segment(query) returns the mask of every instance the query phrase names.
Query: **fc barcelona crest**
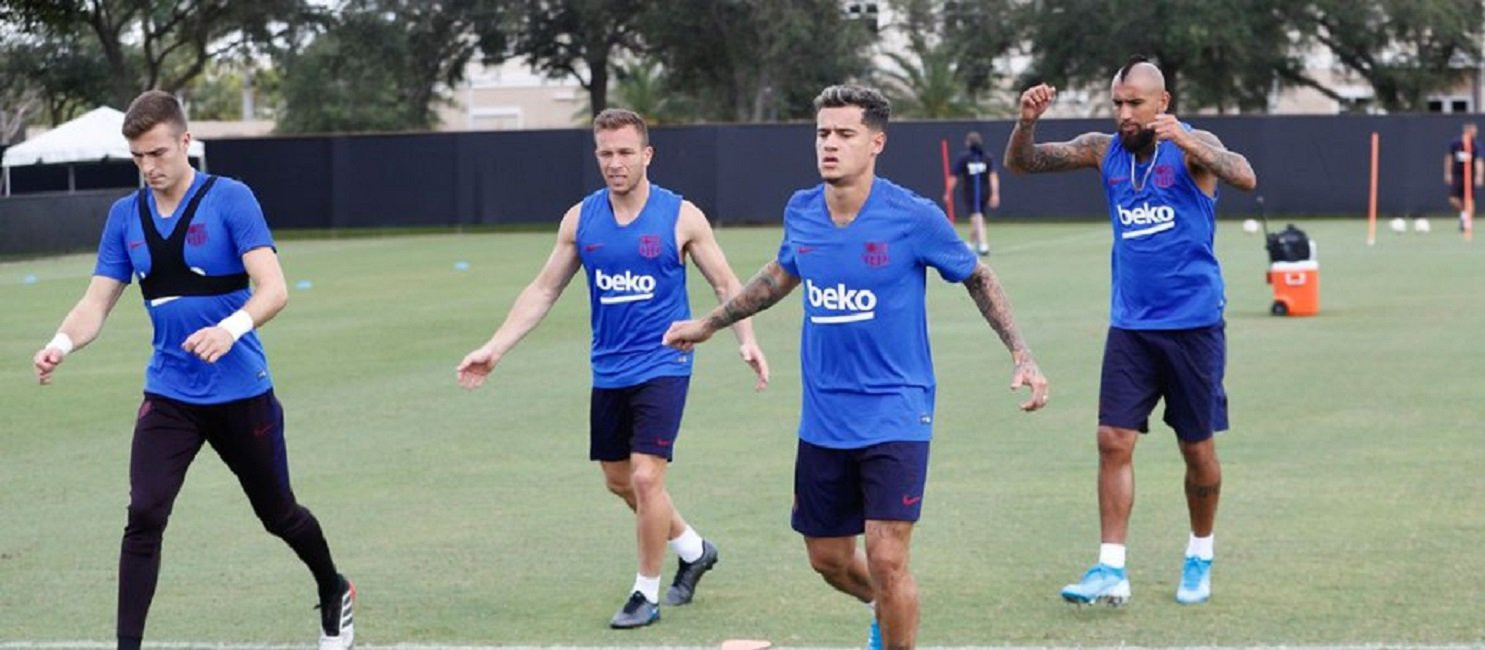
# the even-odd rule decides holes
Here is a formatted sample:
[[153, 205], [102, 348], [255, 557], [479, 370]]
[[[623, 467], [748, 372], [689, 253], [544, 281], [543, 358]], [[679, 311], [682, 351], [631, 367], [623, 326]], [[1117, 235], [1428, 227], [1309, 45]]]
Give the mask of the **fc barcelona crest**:
[[639, 239], [638, 251], [641, 256], [648, 259], [653, 259], [659, 257], [662, 249], [661, 238], [657, 235], [641, 235]]
[[204, 244], [208, 241], [208, 234], [206, 224], [193, 224], [189, 226], [186, 235], [187, 243], [192, 246], [200, 246]]
[[864, 252], [862, 257], [863, 261], [867, 266], [876, 268], [886, 266], [890, 260], [888, 252], [888, 244], [885, 242], [866, 242], [864, 248]]
[[1175, 169], [1172, 165], [1166, 164], [1158, 164], [1155, 168], [1153, 181], [1156, 187], [1163, 189], [1171, 187], [1175, 182]]

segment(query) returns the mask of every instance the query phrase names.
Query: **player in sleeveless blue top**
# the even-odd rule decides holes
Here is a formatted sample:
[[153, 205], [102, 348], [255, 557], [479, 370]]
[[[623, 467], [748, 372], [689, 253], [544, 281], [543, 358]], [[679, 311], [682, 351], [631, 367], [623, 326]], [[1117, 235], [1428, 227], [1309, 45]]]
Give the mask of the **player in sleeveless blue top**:
[[953, 164], [953, 174], [948, 179], [944, 200], [946, 207], [952, 202], [954, 189], [960, 186], [964, 205], [969, 215], [971, 233], [970, 244], [980, 256], [989, 252], [985, 218], [988, 210], [998, 208], [1000, 204], [999, 187], [999, 175], [995, 168], [994, 158], [984, 150], [982, 137], [978, 131], [971, 131], [965, 137], [965, 150]]
[[1210, 598], [1213, 533], [1222, 477], [1212, 434], [1227, 429], [1226, 395], [1222, 382], [1226, 359], [1223, 280], [1213, 249], [1217, 189], [1221, 181], [1244, 191], [1256, 187], [1256, 176], [1244, 156], [1228, 150], [1214, 134], [1192, 128], [1166, 112], [1170, 102], [1161, 71], [1142, 57], [1134, 57], [1115, 74], [1111, 91], [1118, 133], [1086, 133], [1069, 142], [1034, 144], [1034, 125], [1055, 97], [1055, 88], [1040, 84], [1021, 95], [1021, 116], [1012, 133], [1005, 157], [1006, 166], [1016, 172], [1058, 171], [1085, 168], [1099, 169], [1107, 196], [1113, 233], [1111, 307], [1100, 389], [1097, 439], [1100, 457], [1098, 481], [1101, 540], [1099, 560], [1078, 582], [1065, 586], [1061, 597], [1070, 602], [1123, 604], [1132, 593], [1124, 570], [1128, 521], [1133, 504], [1133, 449], [1157, 401], [1165, 399], [1164, 421], [1175, 430], [1186, 467], [1185, 486], [1191, 529], [1175, 600], [1186, 605], [1205, 602]]
[[[673, 506], [664, 479], [678, 433], [691, 371], [693, 355], [662, 346], [662, 336], [671, 322], [689, 317], [684, 259], [689, 256], [723, 301], [741, 289], [703, 213], [691, 203], [647, 180], [647, 167], [653, 155], [644, 119], [629, 110], [608, 109], [594, 118], [595, 156], [607, 185], [570, 208], [562, 219], [554, 249], [534, 281], [518, 297], [505, 320], [487, 343], [466, 355], [457, 368], [459, 383], [469, 390], [479, 387], [507, 353], [542, 320], [580, 267], [586, 272], [591, 310], [593, 387], [590, 402], [590, 459], [599, 462], [609, 489], [635, 511], [638, 543], [638, 569], [634, 585], [609, 624], [616, 629], [645, 626], [659, 619], [660, 569], [667, 545], [679, 555], [679, 568], [665, 595], [666, 605], [684, 605], [692, 600], [699, 579], [719, 561], [716, 545], [700, 537]], [[735, 325], [741, 358], [756, 372], [758, 391], [768, 384], [768, 365], [747, 321]]]
[[[942, 211], [931, 202], [875, 174], [875, 160], [885, 146], [890, 104], [878, 91], [855, 86], [831, 86], [816, 97], [816, 153], [823, 184], [796, 193], [785, 207], [783, 240], [776, 256], [738, 295], [702, 319], [677, 323], [665, 334], [667, 343], [685, 352], [730, 324], [774, 304], [802, 284], [804, 319], [801, 335], [802, 404], [795, 474], [794, 529], [803, 535], [811, 565], [830, 585], [875, 607], [870, 637], [873, 647], [912, 647], [916, 636], [919, 608], [916, 587], [907, 562], [911, 530], [921, 511], [934, 413], [935, 386], [925, 312], [926, 275], [930, 268], [946, 281], [965, 284], [984, 317], [1013, 356], [1012, 388], [1029, 384], [1033, 394], [1020, 408], [1031, 412], [1046, 404], [1047, 384], [1015, 324], [1008, 300], [993, 272], [965, 247]], [[868, 541], [864, 555], [857, 553], [856, 537], [865, 531]]]
[[166, 92], [148, 91], [135, 99], [125, 117], [123, 135], [148, 187], [117, 201], [110, 211], [99, 246], [94, 275], [82, 299], [65, 318], [53, 340], [33, 357], [40, 383], [49, 384], [58, 366], [74, 351], [93, 341], [128, 284], [137, 277], [154, 330], [154, 353], [146, 371], [144, 399], [137, 416], [130, 458], [128, 519], [121, 547], [117, 625], [118, 648], [139, 649], [158, 577], [163, 532], [190, 463], [203, 444], [209, 443], [239, 480], [256, 514], [268, 531], [286, 541], [316, 579], [321, 613], [320, 649], [347, 650], [353, 645], [354, 586], [338, 573], [317, 519], [296, 501], [289, 480], [281, 406], [274, 395], [263, 348], [253, 329], [269, 322], [286, 304], [287, 291], [272, 239], [258, 203], [246, 184], [195, 172], [186, 156], [191, 139], [179, 102]]

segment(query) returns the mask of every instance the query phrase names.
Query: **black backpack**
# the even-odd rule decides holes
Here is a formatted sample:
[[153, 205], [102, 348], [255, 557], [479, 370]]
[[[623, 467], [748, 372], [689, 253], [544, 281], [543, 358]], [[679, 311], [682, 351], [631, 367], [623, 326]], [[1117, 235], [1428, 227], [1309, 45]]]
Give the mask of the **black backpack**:
[[1290, 223], [1282, 232], [1267, 234], [1267, 248], [1271, 262], [1296, 262], [1310, 259], [1309, 237], [1302, 231]]

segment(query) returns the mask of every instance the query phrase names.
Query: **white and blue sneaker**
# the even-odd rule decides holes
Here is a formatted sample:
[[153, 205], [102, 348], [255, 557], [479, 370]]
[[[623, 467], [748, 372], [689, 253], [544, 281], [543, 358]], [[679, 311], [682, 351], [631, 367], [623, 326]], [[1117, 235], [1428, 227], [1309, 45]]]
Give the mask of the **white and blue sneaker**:
[[873, 617], [870, 627], [866, 646], [866, 650], [881, 650], [883, 648], [879, 624], [877, 620]]
[[1175, 596], [1176, 602], [1183, 604], [1198, 604], [1207, 602], [1211, 594], [1211, 573], [1212, 559], [1204, 559], [1194, 556], [1187, 556], [1184, 562], [1181, 580]]
[[1124, 605], [1131, 596], [1131, 588], [1124, 569], [1110, 566], [1101, 563], [1095, 565], [1084, 574], [1079, 582], [1067, 585], [1061, 591], [1062, 598], [1068, 602], [1078, 604], [1100, 603], [1115, 607]]

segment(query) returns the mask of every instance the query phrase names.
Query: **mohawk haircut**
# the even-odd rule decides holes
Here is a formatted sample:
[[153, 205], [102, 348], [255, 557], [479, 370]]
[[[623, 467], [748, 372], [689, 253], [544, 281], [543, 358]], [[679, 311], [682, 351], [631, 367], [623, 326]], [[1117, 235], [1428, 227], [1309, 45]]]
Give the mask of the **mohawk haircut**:
[[1119, 70], [1116, 75], [1117, 82], [1123, 83], [1126, 77], [1135, 66], [1141, 63], [1148, 63], [1155, 65], [1148, 56], [1141, 54], [1133, 54]]

